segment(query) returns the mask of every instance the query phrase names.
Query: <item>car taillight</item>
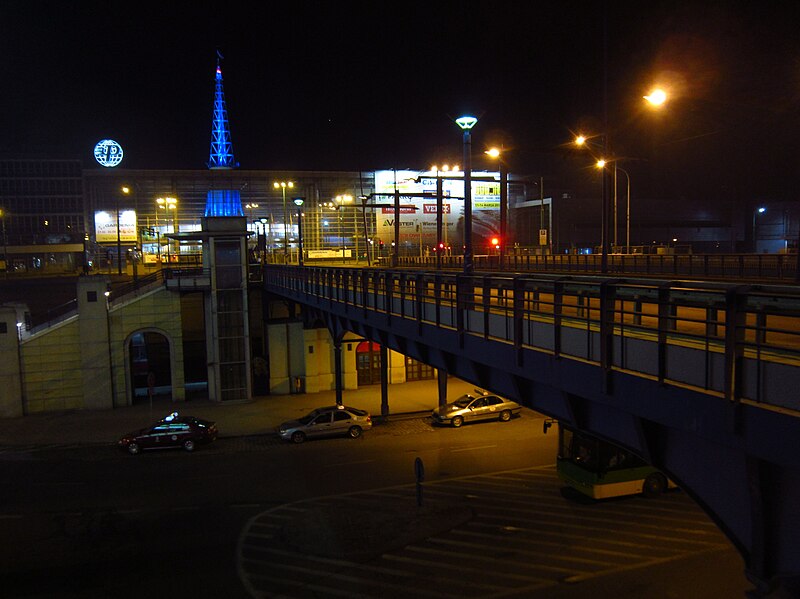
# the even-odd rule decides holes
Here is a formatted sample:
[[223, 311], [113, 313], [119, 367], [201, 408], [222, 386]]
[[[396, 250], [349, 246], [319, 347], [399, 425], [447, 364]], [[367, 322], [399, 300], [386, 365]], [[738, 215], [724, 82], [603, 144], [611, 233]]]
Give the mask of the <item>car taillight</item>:
[[366, 418], [366, 422], [371, 422], [371, 416], [367, 416]]

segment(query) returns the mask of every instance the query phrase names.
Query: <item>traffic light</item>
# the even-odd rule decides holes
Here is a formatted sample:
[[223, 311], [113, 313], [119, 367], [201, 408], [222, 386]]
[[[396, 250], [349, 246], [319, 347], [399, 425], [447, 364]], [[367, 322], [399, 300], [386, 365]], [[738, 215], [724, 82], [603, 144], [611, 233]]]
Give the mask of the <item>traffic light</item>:
[[491, 243], [494, 248], [494, 249], [498, 249], [500, 243], [500, 239], [498, 237], [494, 237], [491, 239]]

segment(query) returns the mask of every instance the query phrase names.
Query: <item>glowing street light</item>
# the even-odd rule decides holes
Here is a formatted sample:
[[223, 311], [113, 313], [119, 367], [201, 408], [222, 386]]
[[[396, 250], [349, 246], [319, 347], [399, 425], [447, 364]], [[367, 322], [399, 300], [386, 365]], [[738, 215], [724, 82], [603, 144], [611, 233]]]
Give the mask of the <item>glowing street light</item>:
[[288, 217], [286, 201], [286, 188], [292, 189], [295, 184], [291, 181], [280, 181], [272, 183], [275, 189], [281, 189], [282, 193], [284, 221], [284, 263], [286, 263], [288, 259]]
[[757, 243], [758, 239], [757, 234], [757, 216], [766, 212], [767, 211], [766, 207], [760, 206], [753, 211], [753, 230], [752, 234], [753, 238], [753, 253], [758, 253], [758, 247]]
[[[165, 222], [169, 223], [169, 211], [173, 210], [173, 233], [177, 233], [178, 229], [177, 208], [178, 200], [173, 197], [156, 198], [157, 209], [163, 209], [165, 212]], [[170, 263], [170, 246], [167, 242], [167, 259]], [[176, 242], [176, 244], [180, 242]]]
[[478, 120], [475, 116], [465, 115], [455, 119], [456, 124], [462, 129], [463, 133], [464, 189], [464, 270], [465, 274], [471, 274], [473, 270], [472, 227], [471, 171], [471, 130]]
[[668, 98], [667, 92], [660, 88], [656, 88], [651, 90], [649, 94], [642, 97], [644, 98], [650, 105], [657, 108], [663, 106], [666, 102]]
[[302, 221], [303, 214], [302, 209], [304, 202], [304, 197], [297, 197], [292, 200], [297, 207], [298, 240], [298, 265], [303, 267], [303, 244]]
[[447, 246], [447, 229], [446, 212], [444, 208], [444, 194], [442, 173], [452, 172], [454, 173], [459, 171], [459, 166], [455, 165], [451, 166], [445, 162], [441, 167], [434, 165], [430, 167], [430, 171], [436, 173], [437, 190], [436, 194], [437, 202], [437, 220], [436, 245], [434, 249], [436, 253], [437, 263], [437, 269], [441, 268], [443, 255]]
[[[117, 197], [116, 208], [116, 218], [117, 240], [117, 252], [118, 274], [122, 275], [122, 262], [121, 245], [120, 222], [120, 214], [119, 197]], [[124, 185], [121, 189], [122, 194], [126, 196], [130, 194], [130, 188]]]
[[500, 240], [493, 239], [492, 243], [495, 249], [499, 249], [499, 256], [500, 268], [503, 268], [505, 253], [505, 248], [507, 243], [507, 171], [505, 161], [501, 158], [502, 153], [500, 149], [496, 148], [492, 148], [484, 152], [490, 157], [498, 160], [498, 165], [500, 180]]

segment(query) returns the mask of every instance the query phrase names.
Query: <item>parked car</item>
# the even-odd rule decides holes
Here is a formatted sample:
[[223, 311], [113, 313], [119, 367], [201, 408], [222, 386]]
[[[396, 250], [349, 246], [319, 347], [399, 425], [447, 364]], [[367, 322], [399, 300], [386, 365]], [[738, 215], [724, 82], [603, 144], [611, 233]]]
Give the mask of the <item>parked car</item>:
[[355, 438], [359, 438], [364, 430], [369, 430], [372, 426], [371, 415], [366, 411], [352, 407], [335, 405], [316, 409], [300, 419], [285, 422], [278, 427], [277, 432], [282, 439], [296, 443], [302, 443], [308, 437], [346, 435]]
[[489, 393], [481, 393], [476, 390], [476, 395], [466, 394], [453, 402], [433, 410], [432, 415], [434, 423], [443, 424], [450, 424], [456, 428], [467, 422], [496, 419], [505, 422], [510, 420], [512, 415], [520, 413], [521, 406], [514, 402]]
[[118, 447], [127, 451], [131, 454], [138, 454], [143, 450], [181, 447], [190, 452], [198, 445], [212, 442], [216, 439], [218, 432], [215, 422], [205, 420], [191, 416], [181, 416], [177, 411], [148, 427], [124, 435], [118, 442]]

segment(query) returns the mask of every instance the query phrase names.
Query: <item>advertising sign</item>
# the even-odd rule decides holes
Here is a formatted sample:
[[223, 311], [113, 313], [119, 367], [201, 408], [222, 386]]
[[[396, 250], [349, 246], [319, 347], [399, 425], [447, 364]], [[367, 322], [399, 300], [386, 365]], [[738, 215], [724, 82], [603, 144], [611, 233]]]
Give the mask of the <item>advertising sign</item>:
[[[95, 227], [95, 238], [98, 243], [108, 243], [112, 242], [116, 243], [118, 239], [117, 215], [116, 211], [96, 211], [94, 215]], [[137, 242], [136, 217], [136, 211], [127, 209], [119, 210], [119, 240], [122, 242]]]
[[[376, 203], [384, 205], [375, 211], [377, 237], [387, 244], [394, 240], [395, 211], [393, 207], [395, 187], [400, 194], [400, 244], [433, 248], [436, 244], [437, 224], [437, 172], [399, 171], [386, 170], [375, 172], [375, 194], [387, 194], [376, 196]], [[476, 237], [490, 238], [499, 233], [499, 176], [497, 181], [472, 181], [473, 233]], [[443, 242], [451, 247], [462, 247], [464, 208], [464, 183], [462, 178], [445, 178], [461, 175], [442, 172], [443, 204]], [[496, 173], [479, 173], [483, 177], [490, 177]]]
[[123, 156], [123, 150], [119, 143], [111, 139], [103, 139], [96, 144], [93, 151], [95, 158], [100, 165], [107, 168], [112, 168], [117, 166], [121, 163]]

